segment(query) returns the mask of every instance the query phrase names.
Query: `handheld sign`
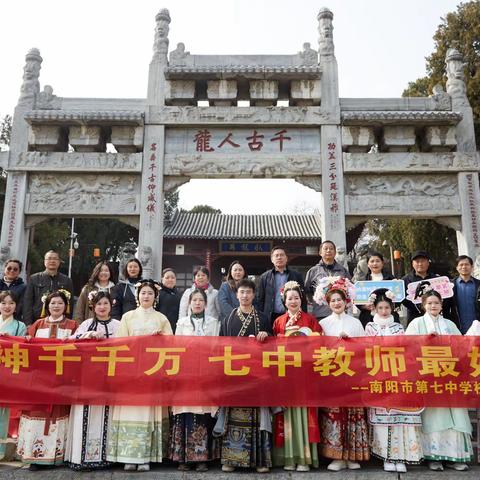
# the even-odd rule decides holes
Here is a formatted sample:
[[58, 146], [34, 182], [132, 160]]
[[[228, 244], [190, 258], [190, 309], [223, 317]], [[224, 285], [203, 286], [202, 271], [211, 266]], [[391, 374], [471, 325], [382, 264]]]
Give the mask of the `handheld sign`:
[[403, 280], [384, 280], [382, 281], [359, 281], [355, 283], [355, 290], [356, 294], [354, 302], [357, 305], [363, 305], [368, 303], [368, 299], [371, 293], [375, 290], [383, 288], [392, 291], [395, 296], [393, 300], [396, 303], [400, 303], [405, 297], [405, 286]]
[[[421, 294], [416, 297], [416, 291], [418, 286], [423, 283], [424, 284], [428, 283], [427, 289], [432, 289], [436, 291], [441, 295], [442, 299], [449, 298], [453, 296], [453, 283], [451, 283], [449, 278], [445, 276], [437, 277], [410, 283], [407, 289], [407, 296], [406, 298], [415, 304], [421, 303]], [[426, 290], [424, 289], [423, 293], [426, 293]]]

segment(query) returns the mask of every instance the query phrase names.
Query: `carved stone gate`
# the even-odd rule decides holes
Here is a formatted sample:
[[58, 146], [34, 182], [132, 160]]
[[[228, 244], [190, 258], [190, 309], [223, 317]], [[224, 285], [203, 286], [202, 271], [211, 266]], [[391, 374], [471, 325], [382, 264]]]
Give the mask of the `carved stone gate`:
[[[0, 246], [0, 256], [26, 258], [29, 232], [33, 225], [51, 216], [114, 217], [139, 228], [139, 254], [146, 266], [146, 275], [161, 276], [164, 193], [194, 178], [291, 178], [319, 192], [323, 236], [345, 247], [345, 230], [373, 216], [433, 218], [457, 230], [459, 252], [475, 256], [480, 253], [478, 218], [480, 199], [478, 176], [479, 167], [471, 111], [465, 92], [462, 56], [455, 50], [449, 50], [446, 61], [448, 79], [445, 92], [439, 85], [431, 98], [367, 99], [339, 99], [337, 64], [334, 53], [332, 13], [324, 7], [318, 14], [319, 50], [305, 43], [302, 50], [292, 55], [251, 55], [219, 56], [190, 54], [181, 43], [168, 56], [170, 15], [166, 9], [157, 13], [153, 57], [150, 64], [147, 99], [60, 98], [54, 95], [50, 85], [40, 91], [39, 77], [42, 58], [36, 48], [27, 53], [21, 94], [14, 116], [11, 151], [1, 154], [2, 165], [8, 172], [7, 192]], [[117, 153], [106, 153], [108, 143], [113, 145]], [[276, 199], [258, 198], [259, 203]], [[288, 106], [276, 106], [284, 100]]]

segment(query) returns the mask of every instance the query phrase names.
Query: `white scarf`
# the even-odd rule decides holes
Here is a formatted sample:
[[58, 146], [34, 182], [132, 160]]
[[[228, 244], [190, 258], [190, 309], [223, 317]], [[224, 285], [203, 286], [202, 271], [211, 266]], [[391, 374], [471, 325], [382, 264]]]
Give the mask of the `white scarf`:
[[377, 325], [382, 328], [389, 326], [394, 323], [394, 319], [392, 315], [391, 315], [387, 317], [382, 317], [376, 313], [375, 314], [373, 318], [373, 322]]

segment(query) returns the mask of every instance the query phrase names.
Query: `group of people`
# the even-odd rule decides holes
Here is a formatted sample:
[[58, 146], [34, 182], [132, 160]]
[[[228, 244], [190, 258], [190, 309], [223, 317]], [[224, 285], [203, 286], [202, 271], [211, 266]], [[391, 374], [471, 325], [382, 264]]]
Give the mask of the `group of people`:
[[[472, 260], [465, 256], [459, 257], [454, 297], [447, 302], [434, 290], [424, 292], [420, 306], [405, 304], [412, 317], [405, 329], [399, 322], [392, 294], [387, 288], [374, 290], [357, 318], [349, 314], [352, 301], [350, 272], [335, 260], [336, 248], [332, 241], [324, 241], [320, 247], [320, 261], [304, 276], [289, 267], [287, 251], [283, 246], [273, 248], [271, 255], [273, 268], [261, 275], [257, 284], [249, 278], [241, 261], [233, 261], [218, 292], [210, 283], [210, 271], [204, 266], [195, 269], [192, 286], [180, 295], [176, 288], [175, 271], [165, 268], [160, 282], [142, 278], [142, 266], [137, 259], [128, 260], [123, 273], [124, 279], [115, 285], [109, 263], [98, 263], [80, 294], [72, 314], [72, 284], [69, 278], [59, 273], [60, 258], [54, 250], [45, 254], [45, 271], [32, 275], [27, 287], [19, 277], [22, 264], [17, 260], [6, 261], [0, 296], [0, 335], [81, 340], [146, 335], [173, 335], [255, 337], [261, 344], [270, 336], [289, 336], [299, 331], [343, 339], [351, 337], [397, 335], [480, 335], [478, 308], [480, 282], [471, 276]], [[318, 466], [321, 457], [329, 459], [328, 470], [356, 469], [372, 455], [383, 460], [385, 471], [406, 472], [406, 464], [417, 464], [425, 460], [431, 470], [443, 470], [444, 466], [464, 471], [473, 457], [471, 438], [472, 430], [467, 410], [460, 408], [428, 408], [416, 410], [353, 407], [345, 408], [282, 407], [140, 406], [42, 405], [26, 409], [0, 408], [0, 460], [3, 455], [6, 438], [17, 438], [17, 456], [35, 470], [65, 463], [74, 470], [91, 470], [122, 462], [126, 471], [149, 471], [151, 462], [160, 463], [164, 458], [178, 463], [179, 470], [207, 471], [212, 461], [220, 461], [223, 471], [230, 472], [238, 468], [254, 468], [261, 474], [276, 465], [289, 470], [305, 471]], [[421, 251], [412, 254], [412, 273], [404, 279], [405, 283], [432, 277], [428, 253]], [[369, 280], [385, 280], [389, 278], [383, 271], [384, 260], [381, 254], [373, 252], [368, 258]], [[442, 316], [447, 304], [453, 320]]]

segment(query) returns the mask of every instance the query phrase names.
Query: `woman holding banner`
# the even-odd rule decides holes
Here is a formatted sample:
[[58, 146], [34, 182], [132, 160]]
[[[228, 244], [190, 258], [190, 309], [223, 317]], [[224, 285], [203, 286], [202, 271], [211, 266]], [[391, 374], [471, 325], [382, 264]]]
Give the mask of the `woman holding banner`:
[[[38, 470], [43, 467], [49, 468], [63, 463], [67, 434], [70, 405], [55, 405], [50, 407], [46, 406], [40, 406], [27, 411], [23, 411], [20, 420], [19, 433], [17, 447], [17, 454], [23, 462], [30, 464], [29, 470]], [[65, 317], [70, 298], [70, 292], [63, 290], [59, 290], [43, 297], [42, 299], [47, 317], [38, 320], [27, 328], [27, 340], [33, 337], [42, 338], [67, 339], [77, 330], [77, 323]]]
[[[429, 460], [429, 469], [441, 472], [445, 468], [441, 462], [445, 461], [447, 467], [460, 471], [469, 469], [466, 462], [472, 461], [473, 451], [471, 439], [472, 427], [467, 409], [461, 408], [425, 408], [421, 415], [423, 436], [422, 441], [425, 459]], [[425, 292], [422, 296], [422, 306], [425, 314], [412, 320], [406, 330], [406, 335], [462, 335], [453, 322], [442, 317], [441, 313], [442, 307], [442, 297], [438, 292], [425, 286], [419, 285]]]
[[[313, 407], [291, 407], [285, 409], [283, 413], [277, 414], [275, 423], [274, 433], [273, 466], [282, 465], [286, 471], [309, 471], [310, 465], [318, 469], [319, 464], [318, 453], [318, 443], [320, 439], [320, 433], [318, 423], [318, 409]], [[316, 318], [309, 314], [302, 311], [301, 307], [304, 300], [304, 293], [299, 283], [295, 281], [289, 281], [283, 286], [282, 300], [287, 312], [276, 319], [273, 326], [274, 335], [281, 336], [299, 336], [322, 335], [322, 330]], [[283, 418], [283, 422], [277, 421]]]
[[[358, 461], [367, 461], [370, 457], [367, 426], [365, 418], [365, 412], [363, 408], [340, 408], [323, 408], [320, 414], [321, 444], [320, 450], [323, 456], [332, 460], [327, 469], [333, 471], [339, 471], [345, 469], [357, 469], [361, 467]], [[365, 336], [365, 332], [359, 320], [345, 313], [347, 306], [354, 297], [354, 286], [348, 279], [336, 277], [325, 278], [317, 287], [314, 298], [317, 303], [327, 302], [333, 313], [321, 320], [320, 324], [325, 335], [337, 337], [341, 339]]]
[[[114, 406], [108, 433], [108, 446], [107, 461], [125, 463], [124, 470], [129, 471], [150, 471], [150, 462], [161, 463], [166, 446], [163, 442], [162, 434], [168, 427], [168, 410], [165, 406]], [[139, 306], [135, 309], [124, 314], [115, 336], [120, 337], [151, 335], [173, 335], [169, 321], [164, 315], [154, 310], [154, 305], [160, 288], [159, 284], [152, 280], [142, 280], [136, 284], [136, 298]]]
[[[106, 434], [108, 429], [111, 407], [99, 405], [73, 405], [70, 414], [68, 435], [66, 447], [65, 460], [72, 470], [88, 470], [102, 468], [109, 465], [106, 459]], [[120, 321], [111, 318], [112, 302], [110, 294], [105, 291], [91, 291], [88, 295], [89, 308], [93, 310], [93, 317], [83, 322], [70, 338], [80, 340], [94, 339], [99, 340], [110, 338], [114, 336], [120, 325]]]
[[[220, 453], [216, 448], [217, 442], [213, 439], [212, 432], [215, 422], [214, 417], [219, 407], [184, 407], [172, 406], [173, 422], [171, 428], [169, 451], [169, 459], [179, 463], [178, 470], [183, 471], [190, 470], [192, 463], [198, 472], [204, 472], [208, 470], [207, 462], [220, 457]], [[196, 289], [189, 294], [189, 308], [191, 312], [190, 316], [180, 319], [177, 324], [175, 335], [202, 336], [218, 336], [220, 329], [220, 322], [215, 318], [206, 315], [205, 310], [207, 303], [207, 296], [204, 290]]]
[[[388, 409], [375, 407], [368, 409], [369, 423], [371, 427], [370, 434], [370, 442], [372, 454], [384, 461], [384, 471], [406, 473], [406, 464], [419, 464], [423, 457], [421, 441], [421, 423], [420, 410], [416, 411], [409, 409]], [[386, 289], [377, 289], [369, 296], [369, 304], [373, 306], [374, 316], [372, 321], [367, 324], [365, 330], [367, 336], [380, 336], [403, 335], [404, 331], [403, 326], [395, 321], [392, 314], [394, 307], [393, 301], [395, 293]]]
[[[14, 293], [7, 290], [0, 293], [0, 336], [6, 335], [15, 336], [24, 336], [26, 332], [26, 325], [18, 320], [14, 318], [18, 301]], [[19, 417], [19, 413], [18, 409], [11, 410], [10, 408], [0, 407], [0, 460], [4, 457], [7, 441], [13, 441], [8, 439], [17, 434]]]
[[[378, 252], [372, 252], [368, 254], [367, 259], [368, 272], [365, 281], [372, 281], [395, 280], [394, 276], [384, 271], [384, 266], [385, 262], [382, 254]], [[374, 310], [373, 305], [367, 304], [365, 305], [358, 305], [360, 312], [359, 318], [364, 328], [371, 321], [374, 314]], [[398, 321], [398, 315], [394, 314], [397, 318], [396, 321]]]

